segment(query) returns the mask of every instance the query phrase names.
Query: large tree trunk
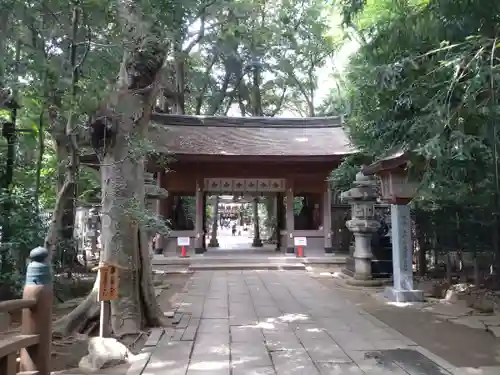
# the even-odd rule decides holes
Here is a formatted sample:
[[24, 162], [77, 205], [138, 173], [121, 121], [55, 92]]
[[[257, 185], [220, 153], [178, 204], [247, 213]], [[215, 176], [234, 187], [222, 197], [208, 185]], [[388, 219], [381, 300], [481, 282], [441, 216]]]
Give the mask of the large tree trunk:
[[[144, 157], [139, 150], [133, 150], [134, 144], [131, 144], [130, 139], [142, 139], [146, 137], [152, 103], [149, 96], [139, 96], [129, 91], [122, 94], [116, 106], [116, 112], [120, 114], [119, 130], [115, 136], [114, 143], [105, 154], [101, 167], [102, 195], [102, 234], [104, 251], [102, 261], [118, 265], [120, 269], [120, 299], [111, 303], [111, 317], [112, 331], [119, 336], [139, 333], [146, 324], [158, 325], [160, 316], [151, 279], [151, 268], [147, 245], [146, 229], [139, 226], [141, 213], [144, 209], [145, 194], [144, 181]], [[119, 85], [125, 85], [126, 81]]]
[[[79, 168], [79, 155], [76, 134], [77, 113], [74, 107], [70, 105], [66, 116], [61, 116], [61, 111], [63, 107], [63, 97], [59, 94], [57, 86], [59, 78], [49, 74], [47, 69], [44, 78], [44, 92], [50, 100], [51, 104], [48, 111], [50, 122], [49, 130], [55, 142], [55, 147], [58, 165], [57, 170], [57, 187], [58, 195], [54, 209], [50, 226], [45, 241], [45, 246], [49, 252], [53, 262], [62, 266], [66, 263], [65, 256], [70, 254], [71, 258], [76, 257], [74, 235], [74, 227], [76, 207], [78, 174]], [[70, 96], [71, 102], [75, 101], [78, 88], [79, 74], [77, 58], [78, 40], [77, 42], [81, 11], [76, 5], [72, 13], [72, 31], [69, 58], [71, 65], [71, 77]], [[59, 254], [59, 258], [54, 257]], [[49, 91], [53, 94], [48, 95]]]
[[[161, 310], [156, 301], [152, 278], [152, 272], [148, 249], [146, 228], [141, 226], [145, 205], [144, 168], [146, 155], [144, 151], [151, 114], [157, 92], [157, 79], [166, 59], [168, 50], [163, 37], [151, 38], [138, 9], [129, 6], [128, 1], [120, 4], [120, 16], [124, 25], [125, 35], [138, 43], [131, 52], [125, 51], [115, 90], [91, 119], [90, 124], [92, 143], [101, 161], [102, 207], [102, 241], [103, 251], [101, 261], [115, 265], [119, 270], [119, 299], [111, 302], [111, 330], [113, 335], [123, 339], [140, 334], [144, 327], [150, 325], [160, 325], [162, 320]], [[59, 332], [68, 332], [74, 318], [88, 317], [83, 308], [77, 313], [78, 308], [55, 324]], [[88, 298], [87, 311], [96, 304], [95, 291]]]

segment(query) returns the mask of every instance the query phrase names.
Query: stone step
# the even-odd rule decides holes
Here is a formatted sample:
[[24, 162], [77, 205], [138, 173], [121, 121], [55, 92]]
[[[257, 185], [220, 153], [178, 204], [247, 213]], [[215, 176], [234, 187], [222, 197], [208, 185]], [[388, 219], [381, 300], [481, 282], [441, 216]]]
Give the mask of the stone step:
[[189, 266], [189, 270], [193, 271], [214, 270], [305, 270], [306, 266], [302, 263], [209, 263], [211, 264], [194, 263]]
[[179, 257], [166, 257], [157, 255], [153, 257], [152, 262], [153, 266], [157, 266], [176, 265], [180, 266], [184, 265], [203, 264], [218, 264], [222, 263], [229, 264], [244, 264], [248, 263], [253, 264], [292, 264], [296, 263], [311, 264], [338, 265], [344, 265], [346, 262], [346, 256], [319, 256], [299, 258], [293, 255], [289, 256], [272, 256], [268, 257], [262, 256], [250, 256], [246, 257], [242, 256], [215, 256], [195, 255], [183, 258]]

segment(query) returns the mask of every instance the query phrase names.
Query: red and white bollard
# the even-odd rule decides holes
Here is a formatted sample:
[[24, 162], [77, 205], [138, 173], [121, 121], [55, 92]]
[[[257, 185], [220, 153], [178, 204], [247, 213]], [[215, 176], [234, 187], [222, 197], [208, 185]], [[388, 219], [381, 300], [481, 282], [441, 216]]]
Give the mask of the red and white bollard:
[[190, 238], [188, 237], [178, 237], [177, 240], [177, 245], [181, 248], [181, 252], [180, 257], [184, 258], [185, 257], [189, 257], [189, 255], [187, 253], [187, 249], [190, 245]]
[[294, 240], [294, 244], [297, 249], [296, 254], [297, 257], [304, 257], [304, 249], [306, 245], [307, 247], [307, 238], [305, 237], [295, 237]]

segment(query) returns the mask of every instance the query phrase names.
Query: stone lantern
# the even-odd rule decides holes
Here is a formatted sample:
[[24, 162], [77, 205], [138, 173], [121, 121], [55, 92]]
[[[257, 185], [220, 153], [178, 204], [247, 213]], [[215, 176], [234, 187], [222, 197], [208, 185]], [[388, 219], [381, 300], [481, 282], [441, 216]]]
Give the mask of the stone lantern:
[[375, 217], [375, 204], [377, 197], [377, 185], [376, 181], [373, 177], [364, 175], [360, 171], [356, 176], [356, 178], [351, 189], [341, 194], [341, 199], [347, 201], [351, 206], [351, 220], [346, 221], [346, 226], [354, 235], [355, 242], [354, 245], [354, 274], [353, 276], [355, 280], [372, 280], [371, 264], [373, 256], [371, 246], [371, 240], [373, 235], [378, 229], [380, 224]]
[[415, 302], [425, 300], [422, 290], [415, 290], [413, 284], [413, 261], [412, 223], [408, 204], [415, 196], [418, 186], [418, 182], [411, 179], [408, 174], [407, 164], [409, 155], [405, 153], [400, 152], [362, 169], [365, 175], [377, 175], [381, 184], [381, 200], [391, 204], [391, 229], [393, 261], [393, 286], [386, 288], [385, 295], [389, 300], [399, 302]]

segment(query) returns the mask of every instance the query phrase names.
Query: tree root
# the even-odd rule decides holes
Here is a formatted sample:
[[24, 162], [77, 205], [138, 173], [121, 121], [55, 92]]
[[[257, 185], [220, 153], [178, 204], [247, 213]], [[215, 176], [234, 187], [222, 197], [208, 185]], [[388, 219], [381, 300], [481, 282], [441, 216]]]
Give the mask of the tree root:
[[[90, 336], [96, 333], [99, 327], [100, 310], [101, 306], [97, 299], [99, 279], [96, 279], [93, 289], [82, 302], [66, 315], [54, 322], [53, 333], [53, 337], [58, 339], [79, 334]], [[148, 277], [144, 273], [140, 285], [140, 293], [142, 297], [140, 303], [144, 315], [145, 325], [150, 327], [161, 326], [166, 326], [168, 322], [156, 300], [152, 283], [152, 278]], [[144, 327], [136, 327], [134, 325], [127, 327], [120, 327], [117, 332], [113, 332], [120, 340], [129, 343], [131, 339], [136, 340], [138, 335], [142, 335]]]
[[72, 311], [63, 317], [54, 322], [53, 333], [53, 337], [66, 337], [72, 335], [73, 333], [88, 334], [88, 326], [99, 319], [100, 310], [100, 306], [97, 300], [97, 289], [94, 287], [87, 297]]

